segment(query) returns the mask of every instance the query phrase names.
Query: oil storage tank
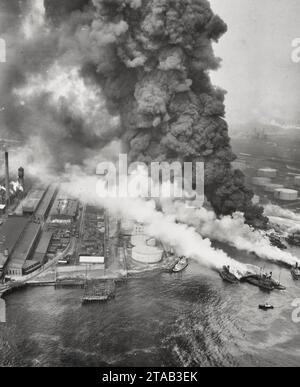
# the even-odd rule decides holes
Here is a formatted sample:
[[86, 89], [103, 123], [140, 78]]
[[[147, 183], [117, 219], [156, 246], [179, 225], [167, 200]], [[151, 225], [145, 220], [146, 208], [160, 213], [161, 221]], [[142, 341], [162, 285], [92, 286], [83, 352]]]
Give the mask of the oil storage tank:
[[262, 168], [258, 170], [258, 176], [261, 177], [268, 178], [273, 179], [271, 178], [276, 178], [277, 176], [278, 171], [276, 169], [268, 168]]
[[160, 262], [162, 258], [164, 253], [163, 249], [156, 246], [149, 246], [147, 244], [143, 245], [139, 245], [133, 248], [132, 253], [132, 259], [138, 262], [145, 264], [154, 264]]
[[300, 187], [300, 174], [299, 176], [295, 176], [294, 181], [296, 186], [299, 187]]
[[271, 183], [271, 179], [270, 178], [260, 177], [255, 177], [253, 178], [252, 179], [252, 184], [256, 186], [262, 187], [266, 186], [266, 185]]
[[298, 191], [290, 189], [282, 188], [280, 189], [276, 189], [274, 195], [276, 199], [284, 201], [293, 201], [298, 199]]
[[284, 187], [285, 186], [281, 184], [277, 184], [269, 183], [264, 186], [264, 191], [270, 193], [274, 193], [275, 191], [275, 190], [279, 189], [283, 189]]

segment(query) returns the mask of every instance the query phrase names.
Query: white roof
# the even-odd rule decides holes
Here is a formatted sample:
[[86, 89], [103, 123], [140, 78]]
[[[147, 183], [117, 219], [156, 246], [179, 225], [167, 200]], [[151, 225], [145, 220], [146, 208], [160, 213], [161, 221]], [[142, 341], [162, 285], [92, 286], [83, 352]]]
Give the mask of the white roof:
[[290, 189], [282, 188], [278, 188], [280, 189], [276, 189], [276, 192], [280, 193], [293, 194], [298, 194], [298, 191]]
[[105, 257], [103, 256], [80, 256], [80, 263], [87, 264], [104, 264], [105, 262]]
[[259, 170], [259, 171], [266, 172], [277, 172], [277, 169], [269, 168], [262, 168], [260, 169]]
[[0, 204], [0, 210], [4, 210], [6, 207], [6, 205], [4, 204]]

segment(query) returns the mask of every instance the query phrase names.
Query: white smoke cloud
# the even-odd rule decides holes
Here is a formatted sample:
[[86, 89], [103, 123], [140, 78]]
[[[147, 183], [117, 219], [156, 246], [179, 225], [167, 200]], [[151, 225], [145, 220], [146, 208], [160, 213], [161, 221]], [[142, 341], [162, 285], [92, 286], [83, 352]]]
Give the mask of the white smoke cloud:
[[78, 167], [74, 167], [72, 171], [69, 170], [66, 179], [62, 185], [62, 189], [67, 193], [77, 197], [83, 202], [99, 206], [103, 206], [116, 216], [132, 219], [145, 224], [145, 230], [150, 237], [154, 237], [164, 243], [174, 248], [177, 254], [186, 256], [198, 262], [202, 265], [216, 269], [220, 269], [225, 265], [230, 265], [239, 277], [248, 271], [247, 266], [232, 259], [224, 251], [213, 248], [210, 239], [203, 239], [197, 232], [194, 227], [177, 223], [175, 218], [156, 210], [153, 202], [137, 198], [133, 199], [120, 199], [100, 198], [97, 194], [96, 190], [98, 179], [96, 176], [88, 176], [82, 173]]
[[194, 226], [197, 230], [204, 238], [208, 238], [222, 242], [228, 243], [239, 250], [243, 250], [250, 253], [254, 253], [260, 258], [272, 261], [279, 262], [290, 265], [295, 265], [296, 262], [300, 263], [299, 259], [288, 252], [282, 250], [272, 245], [266, 234], [262, 231], [255, 230], [245, 223], [244, 217], [242, 213], [236, 213], [232, 216], [226, 216], [219, 218], [211, 211], [202, 208], [196, 211], [190, 210], [182, 203], [170, 203], [165, 203], [164, 209], [166, 213], [173, 213], [180, 222]]
[[44, 0], [30, 0], [28, 11], [24, 19], [23, 25], [23, 29], [25, 36], [27, 40], [32, 38], [38, 33], [41, 28], [45, 27], [45, 13]]
[[264, 210], [266, 215], [269, 217], [271, 223], [275, 227], [279, 227], [283, 231], [287, 233], [300, 233], [300, 215], [294, 212], [280, 207], [275, 205], [270, 204], [266, 205]]
[[74, 68], [63, 67], [56, 63], [44, 75], [34, 75], [30, 76], [26, 85], [15, 91], [22, 103], [30, 102], [34, 99], [45, 95], [49, 96], [49, 102], [54, 108], [61, 109], [67, 109], [73, 116], [84, 120], [85, 126], [92, 133], [98, 136], [101, 136], [119, 126], [120, 120], [118, 116], [110, 116], [107, 111], [105, 105], [105, 101], [102, 95], [100, 88], [92, 84], [87, 84], [81, 76], [79, 68], [73, 67]]
[[266, 216], [274, 216], [283, 218], [300, 222], [300, 214], [297, 214], [292, 211], [285, 209], [276, 205], [270, 204], [269, 204], [264, 207], [264, 212]]

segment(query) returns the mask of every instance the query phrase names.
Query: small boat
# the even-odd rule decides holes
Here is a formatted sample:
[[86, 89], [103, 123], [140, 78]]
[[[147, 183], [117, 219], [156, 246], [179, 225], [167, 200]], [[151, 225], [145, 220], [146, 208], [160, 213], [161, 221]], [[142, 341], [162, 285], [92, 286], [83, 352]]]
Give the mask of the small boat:
[[272, 304], [267, 303], [263, 305], [259, 305], [259, 309], [261, 310], [265, 310], [265, 311], [269, 310], [273, 310], [274, 308], [274, 306], [270, 305]]
[[286, 250], [287, 248], [287, 247], [282, 241], [280, 237], [275, 234], [271, 234], [270, 236], [269, 234], [269, 239], [272, 246], [276, 247], [282, 250]]
[[294, 267], [291, 271], [292, 276], [294, 280], [300, 280], [300, 269], [297, 265], [297, 267]]
[[253, 285], [258, 287], [263, 290], [272, 291], [276, 289], [275, 285], [273, 280], [267, 277], [265, 276], [267, 275], [251, 275], [249, 276], [244, 278], [245, 281]]
[[185, 257], [181, 257], [183, 258], [180, 258], [179, 262], [175, 265], [172, 271], [175, 273], [177, 273], [181, 272], [186, 269], [189, 263], [187, 258]]
[[275, 289], [277, 290], [281, 290], [282, 291], [286, 290], [286, 287], [285, 286], [281, 284], [280, 280], [281, 276], [281, 272], [279, 278], [279, 280], [278, 281], [272, 278], [270, 278], [270, 280], [273, 284]]
[[278, 281], [274, 281], [274, 286], [276, 290], [282, 290], [282, 291], [286, 290], [286, 287], [279, 282]]
[[166, 258], [162, 266], [163, 270], [167, 271], [168, 272], [173, 272], [173, 270], [180, 260], [180, 258], [174, 255], [171, 255]]
[[230, 271], [230, 267], [226, 266], [224, 266], [222, 270], [219, 273], [221, 277], [225, 282], [230, 282], [228, 283], [234, 284], [239, 282], [238, 278], [232, 273]]
[[299, 247], [300, 245], [300, 234], [298, 233], [294, 234], [289, 235], [287, 239], [286, 239], [289, 244], [289, 245], [294, 246], [295, 246]]

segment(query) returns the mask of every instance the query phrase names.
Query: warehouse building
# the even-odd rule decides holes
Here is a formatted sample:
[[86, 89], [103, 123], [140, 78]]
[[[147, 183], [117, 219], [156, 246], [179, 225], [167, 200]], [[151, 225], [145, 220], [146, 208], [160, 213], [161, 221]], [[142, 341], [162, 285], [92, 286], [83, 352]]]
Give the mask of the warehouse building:
[[31, 260], [37, 262], [41, 265], [43, 265], [46, 261], [47, 257], [47, 253], [52, 239], [53, 233], [51, 232], [43, 232], [39, 242], [35, 250], [35, 252]]
[[35, 218], [40, 221], [45, 221], [50, 212], [52, 205], [53, 205], [57, 189], [56, 185], [50, 185], [46, 192], [37, 209], [35, 213]]
[[13, 253], [16, 247], [17, 243], [21, 238], [25, 231], [26, 227], [29, 223], [28, 219], [24, 218], [14, 217], [9, 217], [5, 223], [0, 227], [0, 275], [2, 275], [5, 270], [9, 260]]
[[34, 250], [36, 243], [37, 239], [39, 236], [41, 230], [41, 226], [35, 223], [29, 223], [24, 230], [13, 251], [9, 258], [7, 269], [7, 274], [13, 276], [21, 276], [25, 274], [23, 270], [24, 267], [26, 272], [26, 264], [25, 266], [26, 261], [30, 259], [30, 257]]
[[23, 215], [33, 215], [37, 209], [43, 198], [46, 192], [46, 190], [41, 188], [37, 188], [30, 191], [22, 204], [22, 207]]
[[50, 213], [51, 221], [54, 223], [58, 223], [63, 222], [70, 223], [75, 220], [78, 212], [79, 204], [78, 200], [74, 199], [68, 198], [61, 194], [59, 194], [55, 201]]
[[80, 256], [80, 257], [79, 261], [81, 265], [103, 265], [103, 269], [105, 269], [105, 257], [103, 256]]

